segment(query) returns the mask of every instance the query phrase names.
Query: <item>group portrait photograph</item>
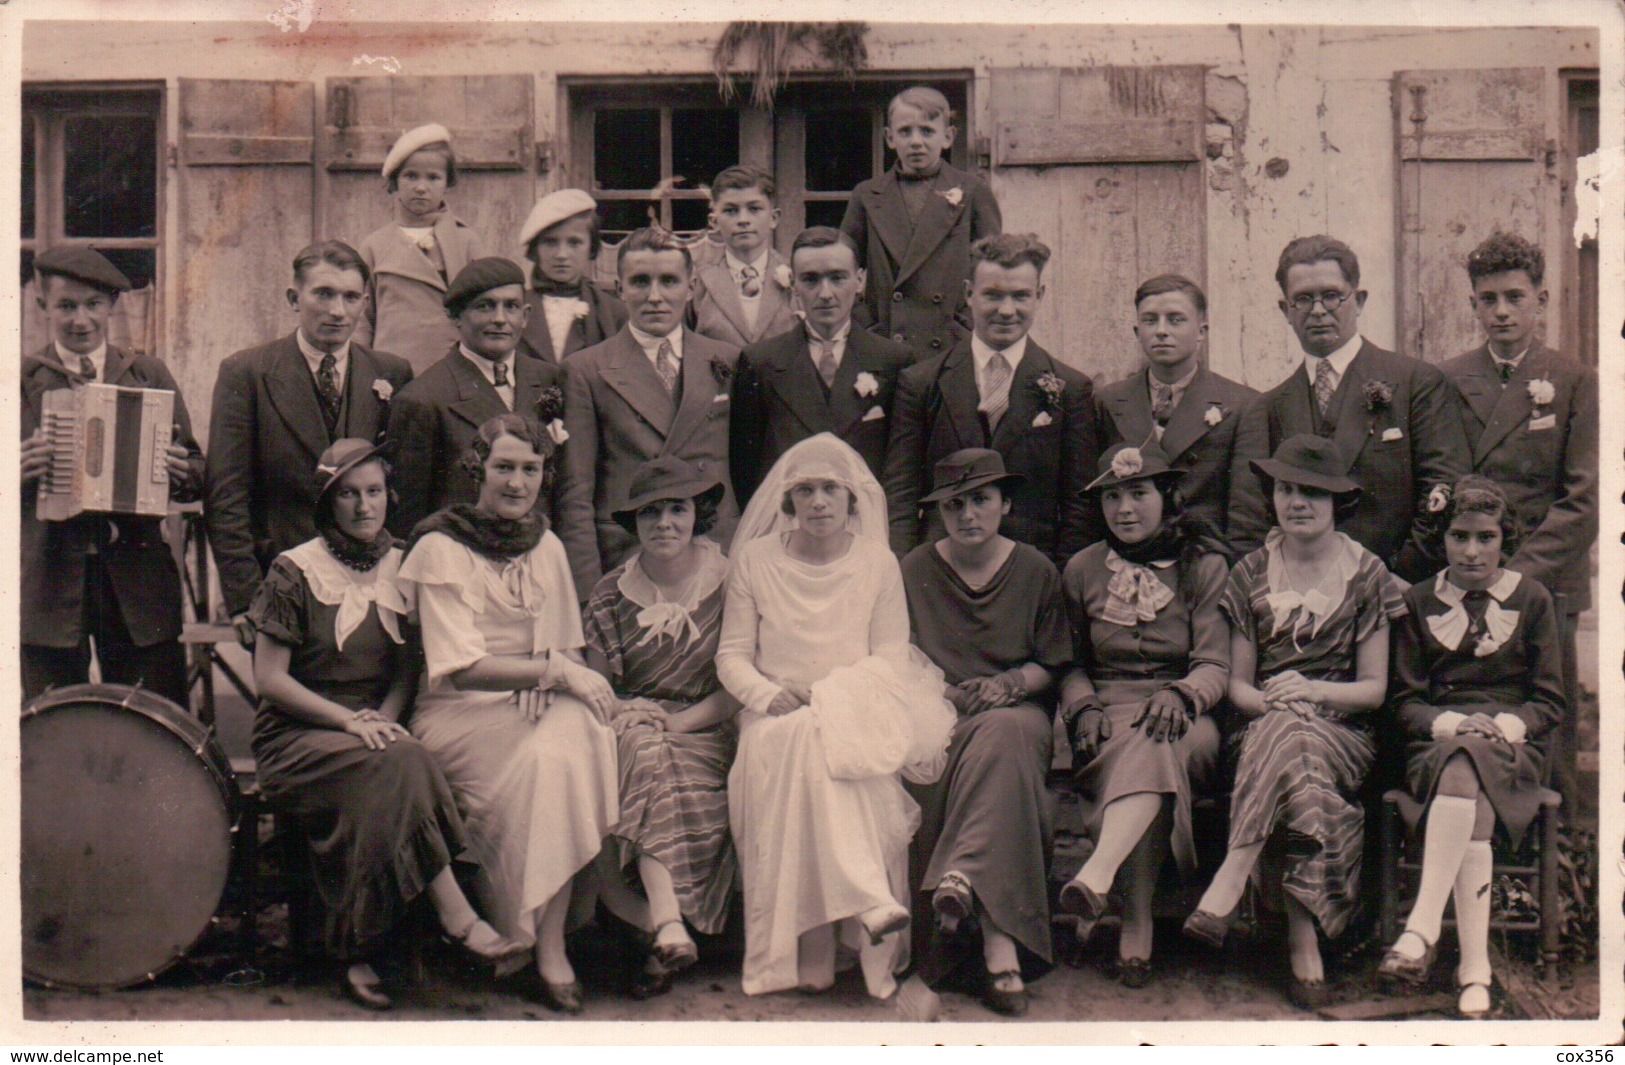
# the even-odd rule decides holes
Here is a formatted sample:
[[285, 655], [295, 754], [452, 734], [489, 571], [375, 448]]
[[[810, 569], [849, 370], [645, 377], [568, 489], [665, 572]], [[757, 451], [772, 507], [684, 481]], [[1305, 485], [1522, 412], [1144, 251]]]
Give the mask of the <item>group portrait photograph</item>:
[[2, 9], [16, 194], [15, 483], [4, 474], [7, 669], [21, 716], [0, 743], [10, 814], [4, 1031], [13, 1042], [205, 1041], [419, 1043], [422, 1022], [460, 1022], [458, 1038], [509, 1043], [818, 1040], [816, 1022], [850, 1042], [1599, 1043], [1622, 1036], [1622, 743], [1622, 427], [1601, 415], [1625, 383], [1625, 10], [1602, 0], [1342, 8], [1312, 3], [988, 11], [968, 4], [491, 5], [365, 0], [22, 0]]

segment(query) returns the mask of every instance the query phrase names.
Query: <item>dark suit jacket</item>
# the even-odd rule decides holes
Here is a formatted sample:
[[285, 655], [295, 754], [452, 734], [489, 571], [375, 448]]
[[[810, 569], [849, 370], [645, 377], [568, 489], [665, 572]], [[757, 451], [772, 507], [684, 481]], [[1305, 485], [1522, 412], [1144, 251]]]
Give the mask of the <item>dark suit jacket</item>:
[[[1267, 425], [1267, 448], [1272, 455], [1283, 439], [1297, 434], [1321, 432], [1334, 440], [1351, 464], [1349, 476], [1363, 488], [1357, 511], [1338, 528], [1382, 559], [1396, 575], [1412, 584], [1438, 572], [1444, 557], [1429, 543], [1422, 504], [1435, 484], [1451, 484], [1470, 469], [1469, 450], [1460, 412], [1459, 397], [1436, 366], [1380, 348], [1365, 339], [1331, 399], [1325, 426], [1318, 425], [1309, 381], [1301, 362], [1286, 380], [1265, 394], [1250, 414]], [[1367, 383], [1387, 383], [1393, 395], [1384, 409], [1372, 411], [1363, 393]]]
[[681, 398], [676, 408], [647, 357], [626, 328], [604, 343], [569, 356], [562, 371], [569, 442], [566, 448], [559, 533], [568, 553], [579, 597], [585, 600], [603, 572], [618, 562], [635, 542], [613, 519], [612, 513], [627, 502], [632, 475], [644, 463], [662, 455], [677, 455], [726, 485], [711, 537], [726, 549], [738, 520], [738, 509], [728, 479], [728, 428], [731, 400], [729, 386], [737, 349], [684, 330]]
[[[895, 168], [878, 178], [862, 182], [853, 191], [840, 228], [853, 238], [868, 276], [860, 323], [909, 347], [926, 359], [944, 353], [969, 331], [954, 319], [965, 311], [964, 286], [969, 266], [971, 242], [1002, 231], [1000, 207], [987, 185], [978, 177], [944, 163], [931, 183], [934, 190], [916, 222], [910, 220]], [[947, 198], [956, 187], [960, 191], [957, 205]]]
[[563, 352], [555, 352], [543, 309], [541, 294], [533, 289], [527, 289], [525, 300], [529, 313], [518, 350], [520, 354], [540, 359], [556, 366], [575, 351], [601, 343], [625, 325], [628, 315], [625, 305], [618, 297], [594, 284], [588, 283], [583, 286], [584, 299], [589, 309], [586, 317], [575, 320], [567, 335]]
[[[1567, 595], [1566, 610], [1579, 613], [1590, 605], [1589, 551], [1598, 534], [1598, 380], [1594, 371], [1550, 349], [1536, 344], [1504, 387], [1485, 346], [1444, 363], [1441, 368], [1462, 396], [1464, 424], [1472, 451], [1473, 470], [1501, 484], [1515, 513], [1520, 543], [1508, 566], [1538, 580], [1554, 593]], [[1528, 384], [1536, 380], [1550, 381], [1555, 394], [1536, 422]]]
[[[316, 536], [313, 512], [317, 491], [314, 472], [320, 455], [333, 441], [322, 416], [313, 377], [294, 333], [268, 344], [236, 353], [221, 363], [212, 401], [206, 511], [209, 535], [227, 609], [234, 616], [246, 612], [262, 577], [276, 555]], [[378, 394], [377, 381], [386, 381], [394, 397], [412, 380], [412, 368], [404, 359], [352, 343], [345, 381], [345, 399], [337, 438], [382, 439], [390, 404]]]
[[[827, 395], [809, 352], [807, 333], [801, 325], [744, 349], [739, 358], [734, 379], [729, 451], [733, 486], [742, 507], [776, 461], [793, 445], [820, 432], [832, 432], [860, 453], [877, 479], [882, 478], [892, 410], [899, 374], [913, 360], [910, 349], [855, 328], [849, 331], [845, 352]], [[873, 377], [875, 392], [861, 396], [856, 388], [860, 373]]]
[[[1161, 446], [1173, 465], [1186, 471], [1180, 487], [1186, 510], [1206, 517], [1234, 548], [1238, 557], [1261, 545], [1269, 524], [1258, 482], [1249, 464], [1251, 459], [1268, 458], [1263, 422], [1243, 418], [1259, 395], [1255, 390], [1214, 373], [1203, 366], [1186, 388], [1165, 429]], [[1101, 448], [1106, 449], [1123, 441], [1139, 447], [1151, 437], [1154, 425], [1146, 370], [1099, 389], [1095, 396]], [[1209, 425], [1209, 411], [1216, 412], [1217, 423]]]
[[[481, 423], [509, 411], [493, 385], [454, 345], [446, 355], [400, 392], [391, 408], [388, 438], [399, 503], [394, 507], [389, 527], [397, 537], [406, 538], [416, 524], [431, 513], [455, 504], [477, 502], [479, 485], [461, 464]], [[556, 385], [559, 372], [553, 365], [536, 358], [516, 357], [514, 361], [515, 412], [536, 420], [538, 403], [544, 389]], [[550, 464], [552, 487], [544, 489], [547, 509], [556, 514], [556, 481], [562, 458], [556, 457]]]
[[[143, 647], [179, 638], [182, 620], [181, 581], [170, 545], [164, 540], [161, 518], [86, 513], [64, 522], [46, 522], [36, 518], [37, 481], [22, 487], [19, 590], [20, 636], [22, 644], [61, 648], [76, 647], [84, 636], [82, 618], [87, 553], [94, 546], [110, 579], [120, 613], [134, 644]], [[187, 477], [171, 480], [171, 499], [179, 503], [197, 499], [203, 483], [204, 457], [195, 440], [186, 406], [167, 367], [155, 357], [131, 353], [109, 346], [102, 383], [175, 391], [174, 420], [181, 430], [174, 440], [185, 447], [192, 458]], [[21, 439], [27, 439], [39, 428], [44, 392], [69, 387], [73, 379], [63, 368], [51, 343], [21, 362]]]
[[[899, 555], [946, 535], [935, 505], [921, 519], [919, 499], [930, 491], [935, 464], [959, 448], [992, 447], [1002, 454], [1007, 472], [1024, 475], [1027, 481], [1011, 493], [1012, 511], [1000, 528], [1005, 535], [1033, 546], [1061, 566], [1079, 550], [1103, 535], [1099, 509], [1088, 506], [1081, 492], [1094, 475], [1099, 453], [1091, 379], [1054, 359], [1031, 340], [1011, 383], [1009, 407], [990, 443], [977, 407], [980, 400], [969, 339], [942, 356], [911, 366], [901, 374], [885, 465], [892, 548]], [[1036, 381], [1046, 372], [1057, 374], [1065, 385], [1058, 407], [1050, 407]], [[1039, 427], [1032, 424], [1042, 414], [1049, 414], [1049, 424]]]

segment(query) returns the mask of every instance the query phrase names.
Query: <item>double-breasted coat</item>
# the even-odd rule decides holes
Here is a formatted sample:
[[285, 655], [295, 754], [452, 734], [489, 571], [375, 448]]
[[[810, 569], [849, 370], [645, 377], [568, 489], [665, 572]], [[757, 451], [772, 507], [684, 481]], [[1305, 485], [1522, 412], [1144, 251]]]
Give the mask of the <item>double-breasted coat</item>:
[[473, 229], [447, 211], [432, 228], [447, 270], [443, 277], [425, 252], [405, 237], [393, 221], [367, 235], [357, 249], [371, 272], [368, 308], [353, 338], [365, 346], [393, 352], [410, 362], [416, 374], [423, 374], [459, 337], [442, 304], [449, 282], [470, 262], [488, 254], [486, 246]]

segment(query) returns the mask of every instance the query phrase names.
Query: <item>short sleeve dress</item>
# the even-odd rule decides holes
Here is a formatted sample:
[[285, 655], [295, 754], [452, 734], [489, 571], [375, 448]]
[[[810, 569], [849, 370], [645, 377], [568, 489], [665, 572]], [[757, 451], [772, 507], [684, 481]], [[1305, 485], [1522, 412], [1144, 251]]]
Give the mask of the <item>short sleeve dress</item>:
[[[737, 730], [731, 719], [699, 732], [671, 733], [647, 727], [628, 728], [618, 736], [620, 819], [612, 832], [622, 843], [622, 865], [645, 852], [668, 870], [682, 915], [702, 934], [719, 934], [724, 927], [729, 899], [737, 880], [737, 861], [729, 828], [727, 781], [737, 742]], [[584, 610], [586, 645], [605, 658], [617, 697], [650, 699], [670, 710], [682, 710], [715, 694], [721, 687], [714, 664], [721, 628], [727, 564], [719, 547], [704, 539], [693, 542], [704, 555], [691, 602], [664, 602], [641, 570], [638, 554], [600, 579]]]
[[[349, 960], [366, 957], [399, 926], [410, 904], [465, 846], [464, 826], [448, 786], [431, 754], [414, 739], [400, 739], [377, 751], [345, 731], [306, 724], [264, 698], [256, 711], [252, 743], [262, 795], [273, 808], [294, 816], [313, 845], [304, 851], [323, 909], [325, 946], [332, 955]], [[312, 692], [352, 710], [378, 707], [399, 670], [416, 668], [414, 651], [402, 642], [401, 607], [392, 584], [402, 553], [394, 548], [371, 573], [359, 573], [339, 563], [319, 537], [283, 553], [272, 564], [249, 609], [258, 631], [291, 650], [289, 675]]]
[[[1340, 934], [1358, 907], [1365, 813], [1356, 796], [1374, 757], [1374, 713], [1343, 715], [1325, 711], [1309, 719], [1284, 710], [1255, 717], [1239, 734], [1240, 754], [1232, 800], [1229, 846], [1233, 848], [1270, 840], [1252, 877], [1267, 902], [1279, 905], [1284, 890], [1313, 915], [1329, 938]], [[1405, 605], [1394, 580], [1380, 560], [1344, 534], [1328, 583], [1304, 595], [1294, 590], [1286, 578], [1279, 528], [1268, 533], [1264, 547], [1246, 556], [1232, 572], [1220, 604], [1234, 631], [1245, 636], [1257, 648], [1256, 685], [1285, 670], [1296, 670], [1308, 678], [1346, 683], [1356, 678], [1358, 644], [1379, 629], [1405, 615]]]

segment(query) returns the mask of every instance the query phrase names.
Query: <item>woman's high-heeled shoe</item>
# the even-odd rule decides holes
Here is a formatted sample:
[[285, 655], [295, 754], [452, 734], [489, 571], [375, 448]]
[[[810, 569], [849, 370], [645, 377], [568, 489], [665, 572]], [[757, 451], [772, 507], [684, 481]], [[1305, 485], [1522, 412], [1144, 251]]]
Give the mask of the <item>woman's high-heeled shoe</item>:
[[392, 998], [384, 991], [382, 982], [370, 965], [358, 964], [348, 966], [341, 980], [341, 990], [363, 1008], [376, 1011], [387, 1011], [392, 1009], [394, 1004]]
[[1401, 933], [1400, 939], [1407, 935], [1414, 937], [1425, 946], [1421, 957], [1413, 958], [1397, 952], [1398, 941], [1385, 954], [1377, 970], [1378, 976], [1416, 986], [1426, 983], [1437, 954], [1437, 942], [1429, 943], [1416, 931], [1408, 929]]
[[582, 986], [578, 980], [557, 984], [544, 979], [538, 974], [535, 983], [533, 993], [526, 996], [549, 1010], [575, 1015], [582, 1013], [584, 1009]]
[[1463, 1020], [1481, 1020], [1488, 1016], [1491, 1008], [1490, 986], [1486, 983], [1472, 982], [1463, 986], [1458, 1000], [1458, 1011]]
[[932, 904], [938, 929], [945, 934], [952, 935], [957, 931], [960, 924], [971, 915], [973, 904], [973, 894], [971, 884], [964, 875], [955, 871], [951, 871], [944, 874], [933, 895]]
[[477, 963], [495, 965], [499, 976], [510, 975], [518, 970], [516, 963], [523, 963], [531, 953], [531, 947], [507, 939], [486, 922], [477, 918], [461, 933], [454, 933], [448, 930], [443, 932], [443, 941], [457, 948], [468, 958]]
[[1077, 917], [1076, 936], [1080, 943], [1086, 942], [1095, 926], [1107, 911], [1107, 899], [1079, 879], [1074, 878], [1062, 887], [1058, 900], [1059, 907], [1063, 912]]
[[857, 917], [870, 939], [871, 944], [877, 946], [881, 944], [885, 936], [907, 929], [910, 922], [910, 915], [907, 909], [893, 902], [871, 908]]
[[1186, 936], [1207, 944], [1216, 949], [1221, 949], [1235, 919], [1239, 905], [1224, 916], [1216, 915], [1204, 910], [1198, 909], [1191, 914], [1184, 923], [1182, 930]]
[[[674, 973], [694, 964], [699, 958], [698, 947], [686, 933], [686, 927], [680, 917], [663, 923], [654, 930], [655, 941], [650, 953], [668, 974]], [[673, 925], [683, 928], [685, 934], [683, 941], [675, 944], [660, 944], [659, 937], [661, 931]]]

